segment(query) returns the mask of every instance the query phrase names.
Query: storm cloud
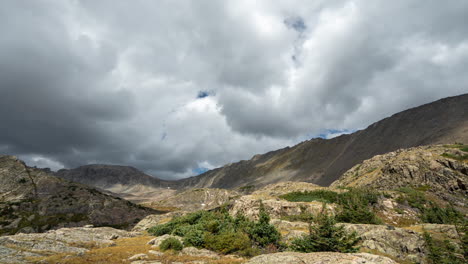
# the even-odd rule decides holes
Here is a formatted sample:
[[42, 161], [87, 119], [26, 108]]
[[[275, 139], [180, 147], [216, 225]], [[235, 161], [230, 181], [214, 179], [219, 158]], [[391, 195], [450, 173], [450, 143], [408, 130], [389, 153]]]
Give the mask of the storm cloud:
[[172, 179], [184, 177], [231, 162], [249, 158], [255, 154], [284, 147], [318, 135], [330, 136], [339, 131], [355, 131], [396, 112], [441, 98], [468, 92], [468, 2], [462, 0], [444, 1], [359, 1], [248, 1], [178, 1], [90, 1], [11, 0], [2, 2], [0, 9], [0, 149], [1, 153], [17, 155], [31, 165], [56, 169], [92, 163], [103, 163], [132, 165], [158, 177]]

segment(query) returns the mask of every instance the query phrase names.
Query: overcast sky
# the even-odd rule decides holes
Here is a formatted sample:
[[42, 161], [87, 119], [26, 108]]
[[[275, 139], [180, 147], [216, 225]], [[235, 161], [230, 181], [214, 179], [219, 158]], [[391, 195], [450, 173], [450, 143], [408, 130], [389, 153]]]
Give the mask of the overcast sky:
[[0, 6], [0, 153], [17, 155], [31, 165], [56, 169], [94, 163], [132, 165], [155, 176], [174, 179], [193, 175], [201, 171], [289, 145], [320, 135], [330, 137], [344, 131], [354, 131], [399, 111], [445, 97], [468, 92], [468, 1], [464, 0], [371, 0], [340, 1], [328, 0], [301, 1], [203, 0], [182, 1], [92, 0], [81, 1], [3, 0]]

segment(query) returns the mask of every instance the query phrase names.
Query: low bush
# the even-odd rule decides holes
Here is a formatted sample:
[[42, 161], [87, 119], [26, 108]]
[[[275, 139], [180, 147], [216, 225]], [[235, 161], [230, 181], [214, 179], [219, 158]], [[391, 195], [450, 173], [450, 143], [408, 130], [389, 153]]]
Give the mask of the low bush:
[[443, 224], [456, 224], [464, 220], [464, 215], [452, 207], [443, 208], [439, 207], [432, 203], [431, 202], [429, 208], [423, 208], [421, 215], [421, 220], [426, 223]]
[[293, 202], [307, 202], [316, 201], [328, 203], [336, 203], [338, 199], [339, 194], [337, 192], [326, 190], [314, 190], [316, 191], [294, 192], [293, 192], [280, 196], [280, 198]]
[[171, 237], [162, 241], [159, 247], [161, 251], [172, 250], [179, 251], [183, 249], [183, 246], [181, 242], [177, 239], [173, 237]]
[[429, 264], [462, 264], [466, 263], [463, 254], [453, 243], [448, 240], [437, 240], [433, 239], [430, 233], [424, 232], [424, 238], [426, 246], [427, 254], [427, 260]]
[[439, 206], [435, 203], [426, 199], [424, 192], [410, 187], [396, 189], [402, 193], [396, 200], [398, 203], [405, 204], [414, 208], [418, 209], [420, 213], [419, 216], [422, 222], [428, 223], [443, 224], [456, 224], [462, 222], [464, 219], [464, 215], [452, 207], [443, 208]]
[[348, 253], [357, 252], [359, 248], [355, 246], [360, 240], [356, 232], [348, 233], [342, 225], [336, 225], [336, 221], [334, 217], [326, 214], [322, 214], [317, 216], [309, 228], [309, 234], [292, 241], [291, 249], [300, 252], [313, 252], [328, 251]]

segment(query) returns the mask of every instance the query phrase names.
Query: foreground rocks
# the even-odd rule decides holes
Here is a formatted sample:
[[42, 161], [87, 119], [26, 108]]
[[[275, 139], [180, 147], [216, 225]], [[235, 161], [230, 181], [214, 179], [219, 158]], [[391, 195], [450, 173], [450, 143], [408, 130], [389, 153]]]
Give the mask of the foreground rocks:
[[27, 257], [36, 257], [47, 256], [61, 253], [82, 254], [88, 251], [88, 248], [95, 247], [99, 247], [112, 246], [114, 240], [118, 238], [125, 238], [137, 236], [137, 233], [129, 232], [108, 227], [102, 227], [98, 228], [64, 228], [56, 230], [52, 230], [45, 233], [25, 234], [21, 234], [10, 236], [6, 236], [0, 237], [0, 263], [28, 263]]
[[398, 263], [386, 257], [385, 257], [364, 253], [348, 254], [333, 252], [302, 253], [292, 252], [281, 252], [283, 253], [266, 254], [255, 257], [246, 262], [248, 264], [319, 264], [364, 264], [362, 263], [371, 264], [396, 264]]

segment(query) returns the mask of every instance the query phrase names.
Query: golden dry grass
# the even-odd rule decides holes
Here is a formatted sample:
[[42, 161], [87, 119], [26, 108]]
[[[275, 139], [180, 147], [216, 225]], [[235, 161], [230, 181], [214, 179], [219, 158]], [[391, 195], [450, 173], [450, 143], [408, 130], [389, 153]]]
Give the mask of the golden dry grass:
[[147, 252], [153, 248], [146, 243], [154, 237], [150, 236], [141, 236], [139, 237], [119, 239], [115, 240], [115, 245], [106, 247], [97, 248], [93, 248], [81, 256], [70, 254], [58, 254], [46, 257], [38, 257], [28, 258], [32, 261], [37, 262], [44, 260], [52, 264], [97, 264], [127, 264], [131, 262], [127, 259], [137, 254], [143, 253], [148, 255], [148, 260], [152, 260], [159, 261], [166, 264], [177, 262], [204, 261], [208, 263], [223, 264], [237, 264], [243, 262], [240, 260], [225, 258], [215, 260], [203, 257], [185, 256], [180, 256], [172, 252], [167, 252], [162, 256], [157, 256], [149, 254]]

